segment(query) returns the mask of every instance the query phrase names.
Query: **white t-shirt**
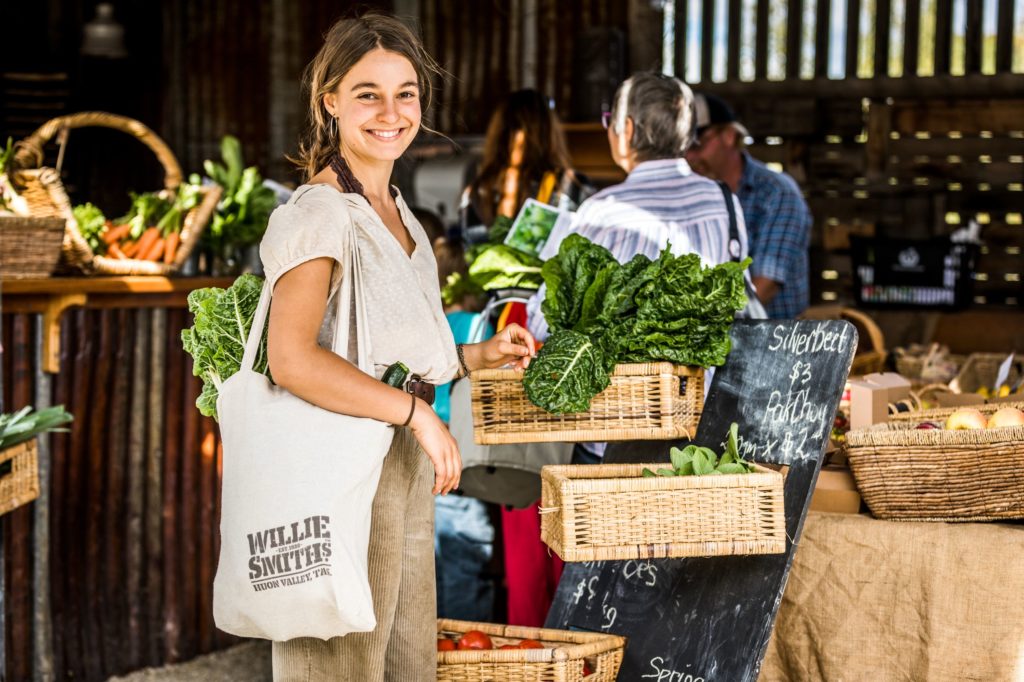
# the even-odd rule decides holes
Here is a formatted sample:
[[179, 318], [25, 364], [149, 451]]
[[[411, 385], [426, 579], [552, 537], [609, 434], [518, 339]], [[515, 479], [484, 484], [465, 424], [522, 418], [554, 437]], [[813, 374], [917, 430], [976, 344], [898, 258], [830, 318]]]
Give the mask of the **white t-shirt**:
[[[335, 260], [327, 309], [319, 337], [320, 346], [330, 349], [336, 318], [336, 295], [339, 290], [343, 263], [347, 262], [344, 252], [345, 230], [354, 228], [370, 330], [371, 355], [378, 378], [393, 362], [400, 361], [429, 383], [440, 384], [450, 381], [459, 370], [454, 340], [442, 308], [436, 261], [427, 235], [400, 195], [395, 196], [399, 212], [415, 243], [414, 252], [410, 257], [362, 195], [341, 193], [329, 184], [299, 186], [288, 203], [274, 210], [259, 249], [267, 279], [273, 287], [282, 274], [310, 260], [327, 256]], [[347, 358], [354, 362], [354, 349], [351, 343]]]

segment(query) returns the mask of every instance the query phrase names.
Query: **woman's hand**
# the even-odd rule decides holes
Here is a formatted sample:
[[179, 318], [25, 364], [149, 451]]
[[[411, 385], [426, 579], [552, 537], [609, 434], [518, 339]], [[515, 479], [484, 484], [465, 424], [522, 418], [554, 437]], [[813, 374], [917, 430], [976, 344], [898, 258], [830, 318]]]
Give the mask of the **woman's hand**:
[[458, 487], [461, 478], [462, 464], [458, 446], [448, 429], [428, 404], [417, 397], [415, 412], [410, 426], [415, 437], [434, 466], [435, 472], [435, 482], [432, 494], [445, 494]]
[[471, 370], [500, 367], [509, 364], [516, 369], [525, 369], [536, 352], [535, 340], [528, 330], [512, 322], [488, 340], [477, 344], [466, 344], [463, 349], [467, 366]]

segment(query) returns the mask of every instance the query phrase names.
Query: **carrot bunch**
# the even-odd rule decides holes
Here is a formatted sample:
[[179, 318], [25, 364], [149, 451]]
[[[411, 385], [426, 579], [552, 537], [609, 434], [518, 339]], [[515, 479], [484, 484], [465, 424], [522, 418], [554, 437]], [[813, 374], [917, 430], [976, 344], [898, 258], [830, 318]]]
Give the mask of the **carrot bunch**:
[[185, 183], [179, 187], [172, 202], [157, 193], [132, 194], [132, 204], [127, 214], [115, 220], [103, 219], [103, 226], [98, 232], [98, 239], [89, 240], [95, 251], [117, 259], [132, 259], [173, 264], [180, 244], [185, 215], [201, 201], [201, 186]]

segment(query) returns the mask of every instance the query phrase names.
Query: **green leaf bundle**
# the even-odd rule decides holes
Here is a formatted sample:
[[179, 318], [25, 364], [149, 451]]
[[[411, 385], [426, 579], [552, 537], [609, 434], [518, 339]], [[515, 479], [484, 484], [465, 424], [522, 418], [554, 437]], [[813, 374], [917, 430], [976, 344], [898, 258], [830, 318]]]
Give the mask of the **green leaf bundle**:
[[[217, 418], [216, 405], [220, 384], [239, 370], [246, 342], [263, 286], [263, 279], [251, 274], [241, 275], [227, 290], [214, 287], [195, 290], [188, 295], [188, 307], [194, 317], [194, 325], [181, 333], [183, 347], [193, 358], [193, 373], [203, 379], [203, 388], [195, 404], [203, 415]], [[264, 329], [253, 369], [270, 377], [266, 351], [266, 329]]]
[[672, 468], [659, 468], [656, 472], [646, 467], [642, 473], [642, 477], [669, 476], [708, 475], [741, 474], [754, 472], [753, 464], [743, 459], [738, 450], [738, 424], [732, 423], [725, 452], [719, 457], [712, 449], [691, 444], [682, 449], [673, 447], [670, 451]]
[[[558, 255], [545, 263], [541, 271], [547, 290], [541, 309], [553, 333], [523, 377], [528, 397], [539, 407], [570, 404], [588, 406], [593, 394], [565, 399], [546, 395], [555, 385], [544, 378], [558, 358], [546, 359], [549, 345], [559, 349], [559, 357], [573, 356], [564, 349], [583, 344], [577, 335], [570, 342], [562, 338], [571, 331], [602, 351], [601, 364], [610, 373], [616, 363], [662, 361], [707, 367], [723, 364], [730, 350], [729, 334], [735, 314], [747, 304], [743, 274], [751, 259], [704, 268], [696, 254], [673, 256], [667, 246], [654, 261], [641, 254], [620, 265], [608, 250], [575, 233], [561, 243]], [[581, 376], [577, 381], [562, 379], [556, 386], [593, 387], [598, 384]], [[568, 371], [590, 374], [592, 366], [578, 363]]]
[[15, 413], [0, 414], [0, 451], [32, 439], [43, 432], [67, 432], [68, 429], [59, 427], [74, 420], [73, 416], [64, 410], [64, 406], [60, 405], [34, 412], [32, 406], [27, 406]]

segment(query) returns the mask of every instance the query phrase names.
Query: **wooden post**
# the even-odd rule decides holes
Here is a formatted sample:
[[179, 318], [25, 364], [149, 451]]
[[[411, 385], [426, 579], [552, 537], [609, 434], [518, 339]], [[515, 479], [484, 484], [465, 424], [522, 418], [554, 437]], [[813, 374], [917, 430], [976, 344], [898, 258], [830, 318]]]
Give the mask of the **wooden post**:
[[828, 64], [831, 39], [830, 22], [831, 12], [831, 2], [827, 0], [818, 0], [816, 8], [815, 47], [815, 63], [814, 74], [815, 78], [828, 78]]
[[[42, 433], [38, 438], [38, 448], [37, 452], [40, 493], [34, 504], [34, 517], [33, 539], [35, 551], [33, 569], [34, 615], [33, 619], [34, 635], [33, 649], [34, 659], [33, 681], [38, 682], [49, 682], [55, 679], [50, 594], [49, 532], [50, 526], [50, 436]], [[44, 369], [45, 354], [42, 343], [46, 330], [42, 315], [36, 315], [34, 322], [34, 361], [35, 387], [34, 407], [38, 411], [50, 407], [51, 389], [49, 372], [59, 370], [59, 356], [56, 370]]]
[[149, 380], [148, 390], [146, 454], [146, 498], [145, 509], [147, 628], [149, 635], [148, 647], [150, 660], [162, 661], [162, 626], [161, 607], [162, 595], [161, 584], [163, 553], [162, 518], [163, 514], [162, 489], [165, 365], [167, 334], [167, 309], [157, 307], [152, 313], [150, 329]]
[[905, 9], [905, 30], [903, 52], [903, 78], [910, 78], [917, 77], [918, 68], [921, 4], [921, 0], [906, 0]]
[[135, 668], [142, 667], [146, 662], [142, 639], [146, 626], [143, 615], [144, 604], [142, 603], [144, 534], [145, 454], [146, 423], [144, 417], [147, 406], [147, 360], [149, 356], [149, 328], [151, 311], [143, 309], [136, 313], [136, 322], [131, 393], [131, 413], [134, 417], [130, 425], [127, 468], [128, 488], [126, 547], [127, 551], [126, 588], [128, 595], [128, 640], [127, 645], [130, 665]]
[[42, 358], [41, 365], [44, 371], [51, 373], [58, 373], [60, 365], [59, 359], [60, 351], [60, 323], [63, 312], [70, 306], [84, 306], [87, 297], [83, 294], [62, 294], [52, 296], [47, 302], [42, 318]]

